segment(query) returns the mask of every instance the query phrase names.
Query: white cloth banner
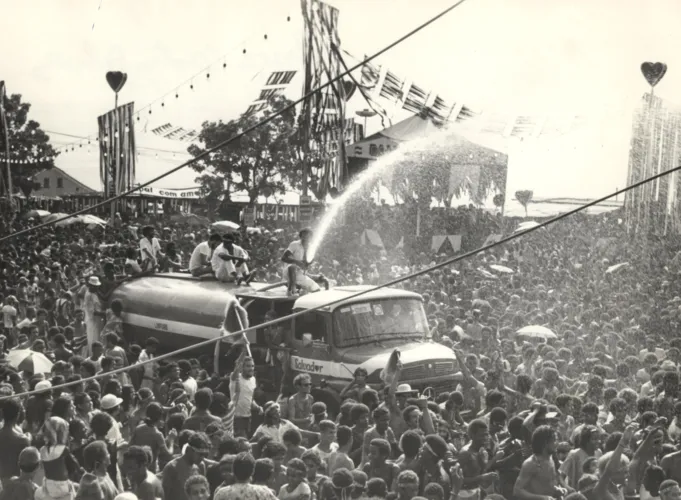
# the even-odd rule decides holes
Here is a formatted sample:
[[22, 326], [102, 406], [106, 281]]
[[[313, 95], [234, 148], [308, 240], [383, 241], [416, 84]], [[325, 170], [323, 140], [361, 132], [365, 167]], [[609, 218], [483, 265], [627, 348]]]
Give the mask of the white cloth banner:
[[199, 199], [201, 196], [201, 189], [197, 187], [185, 189], [166, 189], [151, 187], [143, 187], [135, 194], [150, 197], [187, 199]]

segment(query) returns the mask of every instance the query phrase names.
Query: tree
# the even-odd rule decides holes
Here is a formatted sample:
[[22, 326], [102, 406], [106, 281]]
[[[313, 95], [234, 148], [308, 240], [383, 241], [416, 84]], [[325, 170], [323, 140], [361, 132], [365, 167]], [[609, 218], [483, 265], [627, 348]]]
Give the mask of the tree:
[[[42, 170], [54, 167], [54, 160], [59, 153], [51, 146], [49, 136], [40, 128], [40, 124], [33, 120], [29, 120], [28, 116], [31, 104], [27, 102], [22, 102], [21, 94], [12, 94], [5, 102], [5, 108], [8, 131], [10, 157], [13, 162], [11, 168], [13, 186], [20, 189], [28, 197], [34, 189], [41, 187], [31, 178]], [[0, 152], [5, 153], [4, 137], [0, 136]]]
[[[295, 112], [292, 108], [235, 141], [193, 164], [192, 168], [202, 175], [197, 178], [202, 187], [205, 196], [212, 200], [229, 201], [231, 194], [245, 191], [248, 195], [250, 204], [254, 204], [259, 196], [265, 194], [284, 193], [288, 187], [296, 187], [300, 182], [300, 164], [295, 151], [296, 132], [297, 128]], [[289, 100], [279, 96], [270, 101], [267, 108], [259, 115], [243, 115], [238, 119], [227, 122], [204, 122], [199, 137], [202, 146], [192, 145], [188, 148], [188, 152], [195, 157], [256, 124], [264, 117], [269, 116], [281, 110], [290, 104]]]
[[524, 207], [527, 218], [528, 212], [528, 205], [533, 197], [533, 191], [529, 190], [520, 190], [515, 193], [516, 200]]

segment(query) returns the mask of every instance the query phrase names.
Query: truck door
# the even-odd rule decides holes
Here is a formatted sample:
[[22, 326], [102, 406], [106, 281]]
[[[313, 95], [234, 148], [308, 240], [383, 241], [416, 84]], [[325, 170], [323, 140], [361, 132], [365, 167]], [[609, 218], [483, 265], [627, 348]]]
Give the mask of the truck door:
[[329, 343], [329, 326], [330, 317], [328, 313], [311, 311], [295, 318], [293, 336], [291, 340], [292, 346], [295, 350], [291, 357], [291, 366], [294, 373], [309, 373], [313, 378], [313, 383], [317, 383], [323, 378], [329, 378], [331, 359], [331, 347]]

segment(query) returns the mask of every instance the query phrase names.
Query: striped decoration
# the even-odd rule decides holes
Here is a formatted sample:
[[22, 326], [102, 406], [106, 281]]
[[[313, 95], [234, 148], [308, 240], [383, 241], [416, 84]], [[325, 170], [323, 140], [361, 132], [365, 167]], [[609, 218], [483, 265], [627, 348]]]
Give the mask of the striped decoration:
[[9, 139], [9, 131], [7, 123], [5, 111], [6, 91], [5, 82], [0, 80], [0, 140], [3, 145], [3, 154], [5, 162], [4, 168], [0, 167], [0, 196], [11, 197], [12, 189], [10, 162]]
[[135, 165], [136, 158], [133, 120], [134, 110], [133, 102], [121, 106], [98, 118], [100, 153], [100, 177], [104, 187], [104, 193], [106, 197], [117, 195], [130, 189], [135, 183]]

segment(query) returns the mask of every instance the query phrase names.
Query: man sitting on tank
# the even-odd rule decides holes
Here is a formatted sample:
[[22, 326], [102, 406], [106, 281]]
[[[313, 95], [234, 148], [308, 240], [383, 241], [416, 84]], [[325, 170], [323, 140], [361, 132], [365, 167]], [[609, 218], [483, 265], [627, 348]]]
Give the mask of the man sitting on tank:
[[309, 228], [304, 228], [299, 233], [299, 239], [291, 242], [281, 258], [284, 263], [289, 264], [286, 270], [288, 291], [289, 296], [297, 295], [299, 286], [304, 292], [315, 292], [320, 290], [319, 284], [323, 284], [328, 290], [328, 280], [322, 275], [308, 275], [307, 270], [310, 263], [307, 259], [307, 252], [312, 236], [312, 230]]
[[212, 268], [216, 278], [222, 282], [236, 282], [239, 284], [244, 281], [248, 283], [254, 274], [250, 272], [246, 263], [249, 259], [248, 255], [244, 249], [234, 243], [234, 236], [231, 234], [224, 234], [223, 241], [215, 250], [211, 259]]
[[202, 241], [195, 247], [190, 257], [189, 268], [190, 272], [194, 277], [213, 276], [213, 268], [211, 262], [212, 255], [215, 250], [221, 243], [222, 239], [219, 234], [214, 233], [210, 235], [208, 241]]

